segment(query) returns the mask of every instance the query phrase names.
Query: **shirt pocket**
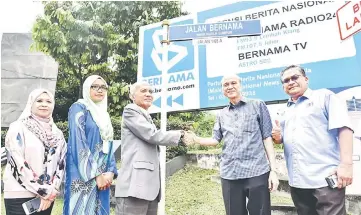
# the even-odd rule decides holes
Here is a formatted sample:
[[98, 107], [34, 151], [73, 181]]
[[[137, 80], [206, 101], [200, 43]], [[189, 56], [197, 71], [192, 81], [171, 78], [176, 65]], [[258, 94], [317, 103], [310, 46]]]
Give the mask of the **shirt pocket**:
[[305, 108], [304, 108], [302, 112], [298, 114], [297, 118], [297, 122], [298, 120], [300, 126], [306, 128], [314, 127], [318, 127], [323, 125], [327, 126], [328, 123], [323, 111], [323, 109], [317, 106], [309, 106]]
[[234, 130], [235, 118], [230, 115], [228, 115], [223, 117], [222, 117], [221, 121], [220, 125], [221, 123], [221, 131], [224, 138], [229, 133], [234, 134]]
[[240, 130], [243, 132], [250, 132], [248, 133], [254, 132], [258, 130], [259, 126], [257, 115], [256, 113], [252, 113], [250, 114], [246, 114], [241, 116], [239, 121], [240, 125]]

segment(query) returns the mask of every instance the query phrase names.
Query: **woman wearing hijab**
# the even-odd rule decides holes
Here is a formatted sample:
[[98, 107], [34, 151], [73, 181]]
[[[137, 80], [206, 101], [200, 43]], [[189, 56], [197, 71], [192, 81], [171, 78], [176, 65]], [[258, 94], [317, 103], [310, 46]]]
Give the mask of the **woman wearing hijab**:
[[8, 152], [8, 162], [4, 174], [4, 200], [7, 215], [26, 215], [22, 204], [37, 197], [41, 197], [41, 202], [39, 210], [35, 214], [47, 215], [51, 213], [53, 202], [57, 195], [63, 178], [64, 172], [66, 148], [66, 143], [62, 133], [56, 126], [52, 118], [52, 114], [54, 107], [54, 96], [48, 90], [42, 89], [36, 89], [30, 93], [27, 104], [19, 119], [11, 124], [7, 133], [5, 141], [5, 146]]
[[114, 156], [112, 151], [113, 129], [109, 115], [107, 111], [107, 92], [108, 86], [103, 78], [96, 75], [92, 75], [86, 79], [83, 85], [83, 99], [80, 99], [70, 107], [68, 118], [69, 126], [69, 133], [66, 174], [64, 207], [63, 214], [68, 215], [106, 215], [110, 214], [110, 184], [117, 174]]

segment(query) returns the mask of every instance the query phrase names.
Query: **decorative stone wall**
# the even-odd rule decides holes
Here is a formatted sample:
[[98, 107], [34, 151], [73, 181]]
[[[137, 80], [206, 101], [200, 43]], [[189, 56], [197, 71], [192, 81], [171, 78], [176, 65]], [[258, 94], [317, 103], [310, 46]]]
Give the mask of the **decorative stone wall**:
[[[188, 154], [187, 157], [188, 162], [189, 162], [201, 168], [208, 169], [214, 169], [218, 170], [219, 168], [220, 158], [221, 154]], [[275, 170], [280, 178], [288, 178], [288, 175], [285, 161], [283, 152], [276, 152], [276, 170]]]

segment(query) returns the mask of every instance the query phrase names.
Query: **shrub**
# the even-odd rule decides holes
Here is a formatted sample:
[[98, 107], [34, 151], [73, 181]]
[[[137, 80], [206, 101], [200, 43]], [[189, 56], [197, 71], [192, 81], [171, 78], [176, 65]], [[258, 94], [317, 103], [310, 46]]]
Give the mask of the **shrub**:
[[8, 128], [1, 128], [1, 147], [4, 147], [5, 145], [5, 140], [6, 134], [8, 130]]
[[203, 115], [205, 116], [204, 117], [198, 121], [194, 122], [193, 126], [196, 134], [203, 137], [211, 137], [212, 135], [213, 129], [216, 119], [216, 115], [215, 115], [208, 113]]
[[[116, 140], [120, 140], [121, 138], [121, 117], [111, 117], [112, 124], [114, 131], [114, 139]], [[69, 133], [68, 124], [68, 122], [67, 121], [63, 122], [59, 121], [61, 122], [56, 122], [57, 127], [62, 131], [66, 140], [67, 141]]]
[[67, 143], [68, 136], [69, 134], [68, 123], [67, 121], [63, 122], [60, 121], [55, 123], [59, 129], [63, 132], [64, 137]]
[[119, 117], [111, 117], [111, 120], [114, 132], [114, 140], [120, 140], [121, 138], [121, 127], [122, 119], [119, 115]]
[[[208, 113], [204, 113], [202, 118], [194, 123], [193, 125], [195, 133], [199, 136], [202, 137], [212, 137], [213, 129], [216, 119], [216, 115]], [[195, 145], [188, 148], [191, 150], [203, 150], [207, 151], [209, 149], [213, 148], [217, 148], [222, 147], [223, 144], [218, 144], [217, 146], [211, 147], [207, 146]]]
[[[187, 121], [185, 122], [180, 119], [181, 118], [175, 117], [169, 117], [167, 123], [167, 130], [193, 130], [192, 124], [194, 123], [191, 121]], [[183, 146], [168, 146], [167, 149], [166, 153], [166, 157], [167, 161], [173, 159], [173, 158], [178, 156], [187, 154], [187, 147]], [[155, 119], [154, 122], [157, 127], [160, 128], [160, 119]]]

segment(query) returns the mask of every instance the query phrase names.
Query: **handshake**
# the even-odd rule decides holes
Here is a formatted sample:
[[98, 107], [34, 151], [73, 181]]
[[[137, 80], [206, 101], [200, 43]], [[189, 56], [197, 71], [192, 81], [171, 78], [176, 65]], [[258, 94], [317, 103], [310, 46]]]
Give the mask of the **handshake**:
[[181, 140], [180, 138], [181, 143], [182, 143], [187, 146], [193, 145], [197, 143], [198, 143], [198, 138], [194, 132], [190, 131], [186, 131], [182, 130], [181, 132], [182, 136], [181, 134]]

